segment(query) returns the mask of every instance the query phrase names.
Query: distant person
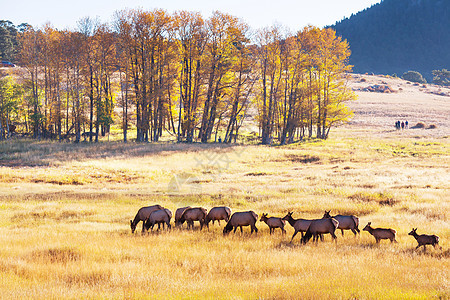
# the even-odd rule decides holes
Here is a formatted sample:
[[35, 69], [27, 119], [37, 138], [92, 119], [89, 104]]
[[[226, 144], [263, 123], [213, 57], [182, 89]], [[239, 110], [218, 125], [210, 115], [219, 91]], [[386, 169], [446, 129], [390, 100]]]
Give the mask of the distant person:
[[402, 131], [405, 127], [405, 124], [402, 120], [401, 125], [401, 126]]
[[218, 138], [218, 143], [221, 143], [222, 141], [221, 137]]
[[408, 121], [406, 119], [405, 124], [405, 128], [408, 128]]

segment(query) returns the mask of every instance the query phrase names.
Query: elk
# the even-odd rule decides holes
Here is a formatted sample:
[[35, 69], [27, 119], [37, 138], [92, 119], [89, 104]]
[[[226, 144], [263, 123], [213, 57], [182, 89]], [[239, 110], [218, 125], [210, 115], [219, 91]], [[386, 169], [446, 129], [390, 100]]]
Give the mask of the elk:
[[332, 218], [336, 219], [339, 223], [338, 225], [338, 229], [341, 229], [342, 236], [344, 236], [344, 230], [350, 230], [354, 233], [355, 237], [360, 231], [358, 228], [359, 224], [359, 218], [355, 216], [351, 215], [339, 215], [331, 216], [330, 213], [332, 211], [325, 211], [323, 218]]
[[417, 249], [421, 246], [425, 247], [424, 248], [424, 251], [426, 251], [426, 245], [432, 245], [435, 249], [437, 245], [441, 250], [443, 248], [438, 245], [439, 241], [439, 237], [435, 235], [424, 235], [426, 234], [418, 235], [417, 232], [417, 228], [413, 228], [411, 232], [408, 233], [408, 235], [412, 235], [416, 240], [418, 242], [418, 246], [415, 248]]
[[364, 227], [363, 231], [367, 231], [376, 238], [376, 243], [379, 243], [381, 239], [388, 239], [392, 242], [398, 243], [397, 242], [395, 238], [396, 232], [396, 230], [388, 228], [372, 228], [371, 226], [371, 222], [367, 222], [369, 223]]
[[221, 207], [213, 207], [208, 213], [205, 220], [205, 223], [209, 230], [209, 223], [211, 220], [214, 225], [214, 221], [218, 221], [220, 227], [220, 220], [225, 220], [225, 222], [228, 222], [231, 214], [231, 210], [229, 207], [223, 206]]
[[153, 211], [163, 209], [163, 207], [159, 205], [152, 205], [154, 206], [143, 207], [139, 209], [134, 219], [135, 220], [130, 220], [130, 224], [132, 233], [134, 233], [136, 229], [137, 224], [141, 221], [143, 222], [142, 227], [142, 233], [144, 233], [145, 229], [145, 222]]
[[265, 222], [269, 227], [269, 231], [271, 235], [273, 231], [274, 233], [275, 228], [280, 228], [283, 234], [287, 233], [286, 232], [285, 228], [284, 230], [285, 222], [285, 221], [278, 217], [266, 217], [268, 216], [267, 212], [266, 214], [263, 213], [260, 219], [260, 222]]
[[319, 236], [322, 241], [323, 241], [323, 234], [325, 234], [330, 233], [333, 239], [336, 240], [335, 230], [338, 228], [338, 224], [339, 224], [337, 220], [332, 218], [328, 218], [324, 219], [320, 219], [312, 220], [309, 227], [306, 232], [303, 238], [302, 239], [302, 243], [306, 244], [310, 239], [312, 237], [313, 237], [313, 241], [318, 242]]
[[290, 242], [292, 243], [293, 238], [295, 237], [298, 232], [301, 232], [302, 240], [303, 238], [303, 232], [306, 232], [308, 229], [312, 220], [304, 219], [294, 219], [292, 216], [293, 212], [288, 212], [286, 216], [281, 219], [287, 221], [293, 227], [295, 231], [292, 237]]
[[255, 212], [251, 211], [248, 211], [244, 212], [237, 212], [233, 214], [225, 227], [223, 231], [224, 236], [225, 235], [232, 231], [234, 227], [234, 234], [236, 231], [237, 227], [240, 227], [241, 233], [243, 232], [242, 227], [243, 226], [251, 226], [251, 232], [252, 234], [254, 230], [256, 234], [258, 231], [255, 225], [258, 218], [258, 216]]
[[172, 212], [168, 209], [160, 209], [162, 210], [157, 210], [152, 212], [149, 217], [145, 223], [146, 230], [148, 230], [150, 227], [153, 232], [153, 228], [155, 224], [158, 224], [158, 231], [160, 228], [160, 224], [163, 224], [163, 230], [166, 223], [168, 227], [169, 230], [171, 228], [170, 221], [172, 217]]
[[189, 229], [191, 227], [193, 231], [194, 227], [194, 221], [199, 221], [200, 225], [200, 230], [202, 230], [205, 220], [207, 213], [206, 209], [201, 207], [196, 207], [194, 208], [189, 208], [184, 211], [181, 216], [179, 220], [179, 224], [183, 224], [186, 220], [187, 224], [187, 228]]
[[188, 206], [186, 207], [178, 208], [175, 213], [175, 226], [177, 226], [181, 225], [180, 222], [181, 217], [185, 210], [189, 209], [190, 208], [192, 207]]

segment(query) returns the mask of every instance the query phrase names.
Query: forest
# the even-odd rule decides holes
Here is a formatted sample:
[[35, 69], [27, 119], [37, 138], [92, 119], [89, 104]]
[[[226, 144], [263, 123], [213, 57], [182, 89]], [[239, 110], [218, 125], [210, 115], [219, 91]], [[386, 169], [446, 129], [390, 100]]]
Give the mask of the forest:
[[[110, 25], [88, 17], [80, 19], [76, 30], [58, 30], [47, 24], [38, 29], [26, 24], [15, 27], [11, 22], [2, 21], [3, 35], [0, 42], [2, 59], [10, 59], [24, 71], [12, 76], [3, 76], [0, 82], [0, 139], [11, 137], [11, 125], [18, 132], [29, 135], [36, 139], [47, 138], [80, 142], [83, 137], [91, 142], [108, 133], [113, 125], [123, 132], [123, 142], [129, 140], [129, 131], [133, 130], [137, 142], [157, 142], [165, 135], [179, 142], [207, 142], [220, 140], [227, 143], [235, 142], [244, 121], [251, 118], [256, 128], [254, 133], [263, 144], [270, 144], [276, 140], [282, 145], [306, 137], [327, 138], [331, 128], [345, 122], [352, 114], [344, 103], [356, 97], [346, 85], [346, 78], [351, 69], [348, 60], [350, 52], [348, 43], [336, 35], [333, 29], [321, 29], [310, 26], [293, 34], [286, 33], [280, 26], [273, 26], [254, 31], [241, 19], [218, 11], [206, 19], [196, 12], [182, 11], [170, 14], [161, 9], [149, 10], [125, 10], [116, 12]], [[3, 74], [15, 74], [14, 68], [3, 68]]]
[[450, 27], [450, 15], [449, 2], [442, 0], [384, 0], [379, 3], [337, 23], [329, 28], [336, 30], [337, 34], [349, 42], [352, 52], [350, 63], [356, 73], [370, 73], [391, 75], [395, 74], [399, 76], [408, 71], [419, 71], [430, 83], [433, 79], [432, 70], [449, 69], [450, 55], [449, 49], [450, 45], [450, 35], [448, 31]]

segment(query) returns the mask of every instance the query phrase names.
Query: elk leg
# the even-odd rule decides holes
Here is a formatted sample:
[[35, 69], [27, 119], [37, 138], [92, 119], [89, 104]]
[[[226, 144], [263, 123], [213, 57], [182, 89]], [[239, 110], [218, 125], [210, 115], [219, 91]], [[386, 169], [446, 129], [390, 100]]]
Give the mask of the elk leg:
[[[292, 243], [293, 238], [295, 237], [298, 232], [299, 231], [295, 231], [291, 239], [290, 243]], [[303, 232], [302, 234], [302, 240], [303, 238]]]
[[335, 242], [336, 242], [337, 238], [337, 236], [333, 233], [331, 233], [331, 235]]

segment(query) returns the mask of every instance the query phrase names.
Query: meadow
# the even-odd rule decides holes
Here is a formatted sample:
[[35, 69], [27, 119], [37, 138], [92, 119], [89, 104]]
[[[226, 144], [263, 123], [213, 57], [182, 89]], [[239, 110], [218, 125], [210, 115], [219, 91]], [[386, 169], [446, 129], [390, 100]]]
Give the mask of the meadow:
[[[449, 183], [450, 147], [447, 137], [414, 137], [394, 131], [387, 136], [363, 135], [352, 137], [349, 129], [341, 128], [325, 141], [312, 139], [286, 146], [158, 143], [148, 144], [101, 142], [97, 145], [13, 140], [0, 143], [1, 162], [0, 177], [0, 299], [46, 298], [88, 299], [257, 299], [448, 299], [450, 295], [449, 273], [450, 265]], [[360, 217], [360, 230], [370, 221], [374, 227], [396, 228], [398, 245], [383, 241], [377, 246], [374, 238], [364, 231], [356, 239], [350, 231], [343, 238], [339, 230], [336, 244], [328, 235], [322, 243], [301, 245], [299, 235], [290, 243], [293, 229], [286, 223], [287, 235], [277, 231], [271, 236], [266, 224], [258, 221], [259, 234], [251, 235], [248, 227], [241, 233], [222, 236], [223, 223], [211, 225], [209, 230], [174, 229], [141, 235], [141, 222], [135, 234], [131, 234], [129, 223], [140, 207], [158, 203], [172, 210], [187, 205], [209, 208], [225, 204], [234, 211], [253, 210], [259, 215], [282, 216], [293, 210], [295, 218], [321, 218], [325, 209], [333, 213], [354, 214]], [[407, 233], [416, 226], [419, 233], [438, 234], [442, 249], [415, 250], [417, 242]]]

